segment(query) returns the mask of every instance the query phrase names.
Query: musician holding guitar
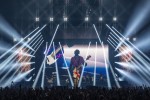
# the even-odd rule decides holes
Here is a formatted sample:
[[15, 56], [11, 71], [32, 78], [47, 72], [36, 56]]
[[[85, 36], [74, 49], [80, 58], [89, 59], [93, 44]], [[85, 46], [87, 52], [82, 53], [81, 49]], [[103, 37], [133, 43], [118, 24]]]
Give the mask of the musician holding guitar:
[[[75, 53], [74, 57], [71, 58], [70, 68], [71, 68], [75, 69], [73, 71], [74, 85], [76, 88], [77, 86], [80, 78], [80, 74], [82, 70], [82, 65], [84, 65], [84, 61], [85, 62], [82, 56], [79, 56], [80, 52], [78, 49], [74, 51], [74, 55]], [[88, 56], [86, 60], [87, 60], [92, 56]]]

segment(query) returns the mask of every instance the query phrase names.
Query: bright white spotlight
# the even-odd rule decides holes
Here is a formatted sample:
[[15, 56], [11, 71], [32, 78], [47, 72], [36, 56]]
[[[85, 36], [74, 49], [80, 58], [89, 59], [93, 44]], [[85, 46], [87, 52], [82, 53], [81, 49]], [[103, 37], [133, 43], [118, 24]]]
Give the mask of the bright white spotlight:
[[99, 21], [103, 22], [101, 21], [103, 21], [103, 17], [99, 17]]
[[123, 42], [123, 38], [119, 38], [121, 42], [122, 40]]
[[30, 39], [32, 38], [28, 38], [28, 41], [32, 40]]
[[16, 42], [18, 40], [15, 38], [13, 38], [13, 41]]
[[137, 39], [138, 38], [133, 38], [133, 41], [136, 41]]
[[49, 20], [51, 21], [49, 22], [51, 22], [55, 21], [54, 20], [53, 16], [52, 18], [51, 16]]
[[129, 41], [131, 39], [129, 38], [125, 38]]
[[85, 20], [86, 22], [89, 21], [89, 17], [85, 17]]
[[20, 41], [23, 41], [23, 39], [22, 37]]
[[64, 20], [66, 23], [68, 20], [68, 19], [65, 15]]
[[113, 21], [117, 21], [117, 17], [113, 17]]
[[124, 76], [131, 81], [137, 84], [138, 85], [143, 85], [143, 82], [142, 84], [143, 80], [142, 82], [138, 77], [131, 73], [127, 72], [127, 71], [116, 68], [115, 69], [123, 76]]
[[35, 20], [37, 22], [39, 22], [40, 19], [38, 18], [40, 17], [36, 17]]

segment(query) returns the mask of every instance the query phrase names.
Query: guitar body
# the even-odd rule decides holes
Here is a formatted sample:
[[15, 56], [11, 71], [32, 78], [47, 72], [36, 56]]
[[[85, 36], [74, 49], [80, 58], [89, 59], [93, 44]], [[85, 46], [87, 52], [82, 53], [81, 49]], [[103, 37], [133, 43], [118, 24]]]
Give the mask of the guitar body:
[[58, 60], [54, 58], [56, 57], [53, 56], [53, 54], [49, 54], [51, 55], [47, 56], [47, 64], [49, 65], [53, 64]]
[[75, 67], [73, 71], [73, 77], [78, 80], [80, 79], [80, 73], [79, 69]]

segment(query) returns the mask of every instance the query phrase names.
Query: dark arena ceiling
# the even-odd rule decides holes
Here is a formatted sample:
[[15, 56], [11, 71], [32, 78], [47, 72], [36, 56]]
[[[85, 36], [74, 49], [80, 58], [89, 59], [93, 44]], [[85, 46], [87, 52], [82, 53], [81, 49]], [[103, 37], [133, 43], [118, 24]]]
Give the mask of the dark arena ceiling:
[[[25, 36], [37, 26], [41, 26], [48, 23], [48, 27], [44, 30], [43, 35], [46, 39], [50, 39], [50, 38], [53, 34], [57, 24], [60, 24], [60, 27], [56, 36], [56, 39], [97, 39], [97, 37], [94, 29], [92, 25], [95, 24], [98, 30], [101, 35], [102, 39], [106, 39], [109, 33], [109, 32], [105, 24], [114, 25], [116, 26], [119, 31], [123, 32], [128, 23], [129, 19], [133, 12], [135, 7], [139, 2], [141, 0], [0, 0], [0, 15], [15, 29], [23, 36]], [[67, 16], [68, 20], [67, 22], [64, 22], [62, 18], [66, 16]], [[117, 18], [117, 22], [113, 22], [113, 20], [112, 20], [115, 15]], [[89, 21], [85, 23], [85, 17], [89, 16]], [[101, 15], [103, 18], [103, 22], [99, 22], [99, 18]], [[50, 17], [53, 17], [55, 21], [51, 22], [49, 21]], [[34, 18], [39, 17], [39, 22], [36, 22]]]

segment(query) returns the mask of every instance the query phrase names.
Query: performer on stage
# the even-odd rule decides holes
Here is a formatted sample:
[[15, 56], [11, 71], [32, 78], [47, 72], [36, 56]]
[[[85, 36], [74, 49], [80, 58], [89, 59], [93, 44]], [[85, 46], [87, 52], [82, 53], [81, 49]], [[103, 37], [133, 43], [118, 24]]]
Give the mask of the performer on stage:
[[84, 65], [84, 60], [82, 56], [79, 56], [80, 52], [78, 49], [74, 51], [74, 55], [75, 53], [74, 57], [71, 58], [70, 68], [74, 69], [73, 70], [74, 86], [77, 87], [79, 79], [80, 79], [80, 75], [82, 68], [83, 63]]

